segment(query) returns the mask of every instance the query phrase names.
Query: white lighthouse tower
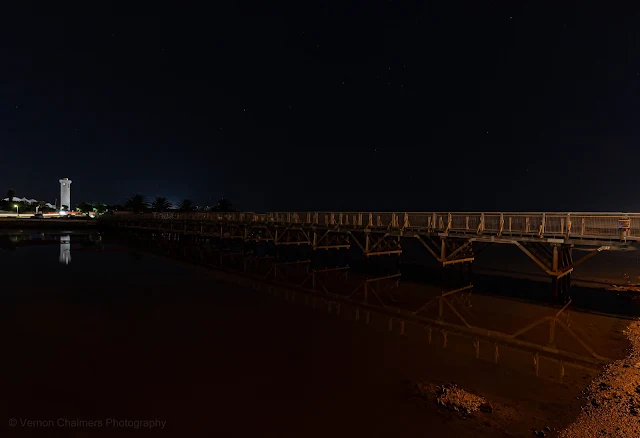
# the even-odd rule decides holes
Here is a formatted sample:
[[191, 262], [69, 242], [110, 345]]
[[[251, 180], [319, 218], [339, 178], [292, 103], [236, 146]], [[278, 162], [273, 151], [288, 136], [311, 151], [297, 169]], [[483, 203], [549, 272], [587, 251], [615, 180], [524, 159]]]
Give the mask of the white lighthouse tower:
[[59, 180], [61, 186], [60, 206], [62, 210], [62, 206], [66, 206], [68, 210], [71, 210], [70, 195], [70, 186], [72, 181], [67, 178], [64, 178]]

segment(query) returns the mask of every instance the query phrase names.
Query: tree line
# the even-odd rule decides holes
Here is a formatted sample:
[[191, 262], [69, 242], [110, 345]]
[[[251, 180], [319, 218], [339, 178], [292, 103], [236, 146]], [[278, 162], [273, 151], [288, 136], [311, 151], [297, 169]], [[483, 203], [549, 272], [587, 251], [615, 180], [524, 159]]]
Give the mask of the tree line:
[[158, 212], [176, 211], [185, 212], [203, 211], [220, 212], [232, 212], [236, 211], [233, 207], [232, 203], [229, 199], [221, 198], [214, 206], [206, 207], [200, 207], [194, 204], [192, 200], [188, 199], [184, 199], [176, 206], [171, 204], [166, 197], [156, 197], [153, 201], [149, 202], [145, 196], [137, 193], [127, 199], [123, 206], [124, 210], [140, 213], [149, 211]]
[[55, 209], [50, 208], [46, 206], [44, 201], [40, 201], [36, 203], [29, 203], [22, 201], [14, 201], [13, 198], [17, 196], [13, 189], [9, 189], [6, 194], [7, 195], [3, 198], [7, 198], [6, 202], [0, 195], [0, 211], [8, 211], [15, 212], [16, 210], [15, 205], [18, 205], [19, 211], [22, 212], [35, 212], [37, 207], [38, 211], [43, 212], [55, 211]]
[[[136, 212], [146, 212], [150, 211], [157, 212], [177, 211], [182, 212], [206, 211], [213, 212], [233, 212], [238, 210], [233, 208], [232, 200], [221, 198], [214, 206], [200, 207], [196, 205], [189, 199], [185, 199], [175, 206], [170, 203], [166, 197], [156, 197], [153, 201], [149, 202], [145, 196], [137, 193], [136, 193], [127, 199], [123, 205], [109, 205], [102, 203], [91, 203], [83, 201], [76, 206], [76, 210], [87, 215], [94, 213], [100, 214], [108, 211], [121, 210]], [[0, 199], [0, 210], [11, 211], [15, 209], [14, 205], [18, 205], [20, 211], [29, 212], [35, 211], [37, 205], [39, 212], [55, 211], [55, 209], [46, 207], [44, 202], [30, 204], [20, 201], [12, 201], [16, 195], [14, 189], [9, 189], [6, 195], [7, 201]], [[67, 205], [64, 209], [70, 209]]]

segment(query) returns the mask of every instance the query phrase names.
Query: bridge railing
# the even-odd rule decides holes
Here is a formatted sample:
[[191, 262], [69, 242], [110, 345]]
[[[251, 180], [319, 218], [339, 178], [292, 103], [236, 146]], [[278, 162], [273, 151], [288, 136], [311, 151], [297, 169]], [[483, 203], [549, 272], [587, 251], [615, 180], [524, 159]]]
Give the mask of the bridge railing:
[[143, 214], [117, 215], [112, 218], [140, 220], [150, 219], [188, 221], [225, 221], [232, 222], [313, 225], [342, 227], [377, 228], [404, 230], [426, 230], [430, 232], [505, 236], [512, 235], [567, 238], [613, 239], [622, 238], [640, 241], [640, 213], [524, 212], [321, 212], [299, 212], [269, 212], [262, 214], [251, 212], [222, 213], [218, 212], [174, 212]]
[[335, 218], [333, 213], [329, 212], [315, 212], [314, 215], [314, 219], [315, 223], [319, 225], [326, 226], [333, 225], [335, 222]]
[[638, 215], [630, 215], [630, 234], [633, 236], [640, 236], [640, 214]]
[[125, 217], [136, 218], [141, 220], [148, 219], [173, 220], [196, 221], [221, 221], [254, 222], [265, 222], [265, 214], [258, 214], [251, 212], [233, 212], [229, 213], [225, 212], [154, 212], [152, 213], [146, 213], [138, 214], [132, 213], [128, 215], [118, 215], [114, 217]]
[[600, 238], [609, 239], [621, 237], [640, 240], [640, 213], [618, 213], [510, 212], [331, 212], [280, 212], [269, 214], [272, 222], [306, 224], [396, 229], [424, 229], [434, 232], [471, 234], [545, 236], [571, 238]]

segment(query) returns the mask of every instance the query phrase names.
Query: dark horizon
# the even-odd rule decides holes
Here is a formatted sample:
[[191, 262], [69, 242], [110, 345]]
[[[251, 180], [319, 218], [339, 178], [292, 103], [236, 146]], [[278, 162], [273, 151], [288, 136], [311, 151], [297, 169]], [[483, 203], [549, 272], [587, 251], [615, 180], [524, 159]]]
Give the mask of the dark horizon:
[[296, 2], [286, 5], [217, 2], [213, 5], [175, 9], [175, 3], [155, 2], [153, 8], [128, 3], [16, 4], [3, 15], [3, 68], [0, 72], [3, 97], [0, 119], [3, 170], [0, 174], [1, 197], [12, 187], [18, 196], [52, 201], [59, 197], [58, 179], [67, 175], [73, 181], [71, 201], [122, 203], [134, 192], [209, 205], [226, 196], [240, 209], [259, 211], [323, 210], [476, 211], [640, 211], [636, 196], [639, 129], [635, 124], [640, 80], [640, 57], [637, 12], [618, 7], [594, 8], [566, 4], [548, 8], [503, 3], [487, 6], [473, 2], [442, 4], [384, 1], [361, 5], [340, 3], [339, 7]]

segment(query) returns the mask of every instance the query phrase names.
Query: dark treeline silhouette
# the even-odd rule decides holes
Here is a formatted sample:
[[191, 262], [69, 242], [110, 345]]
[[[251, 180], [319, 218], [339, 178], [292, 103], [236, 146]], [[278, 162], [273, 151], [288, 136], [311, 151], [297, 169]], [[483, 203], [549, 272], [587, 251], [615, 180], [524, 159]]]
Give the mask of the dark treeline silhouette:
[[[35, 212], [37, 208], [38, 212], [48, 212], [55, 211], [55, 209], [46, 206], [44, 201], [34, 202], [30, 203], [22, 201], [14, 201], [15, 196], [16, 198], [16, 193], [13, 189], [9, 189], [4, 197], [0, 196], [0, 211], [18, 212], [17, 211], [15, 206], [17, 205], [20, 213], [27, 213]], [[5, 202], [4, 198], [8, 199]]]
[[149, 204], [147, 200], [143, 195], [135, 193], [130, 198], [125, 201], [124, 206], [124, 210], [132, 211], [138, 213], [143, 212], [149, 210]]
[[232, 201], [222, 197], [214, 206], [201, 207], [194, 204], [192, 200], [188, 199], [184, 199], [176, 206], [171, 204], [166, 197], [157, 197], [150, 203], [144, 195], [136, 193], [125, 201], [122, 209], [138, 213], [151, 211], [156, 212], [165, 212], [169, 211], [190, 212], [200, 211], [207, 212], [233, 212], [238, 210], [233, 208]]
[[7, 201], [3, 200], [5, 199], [0, 199], [0, 210], [9, 211], [9, 210], [13, 210], [13, 203], [14, 205], [13, 199], [15, 196], [15, 192], [13, 189], [9, 189], [6, 195]]
[[102, 203], [91, 203], [83, 201], [77, 205], [76, 210], [81, 212], [88, 216], [92, 213], [102, 214], [103, 213], [110, 209], [106, 204]]
[[154, 201], [153, 201], [151, 205], [151, 209], [156, 212], [162, 212], [164, 211], [171, 210], [173, 206], [172, 205], [167, 199], [166, 197], [156, 197]]

